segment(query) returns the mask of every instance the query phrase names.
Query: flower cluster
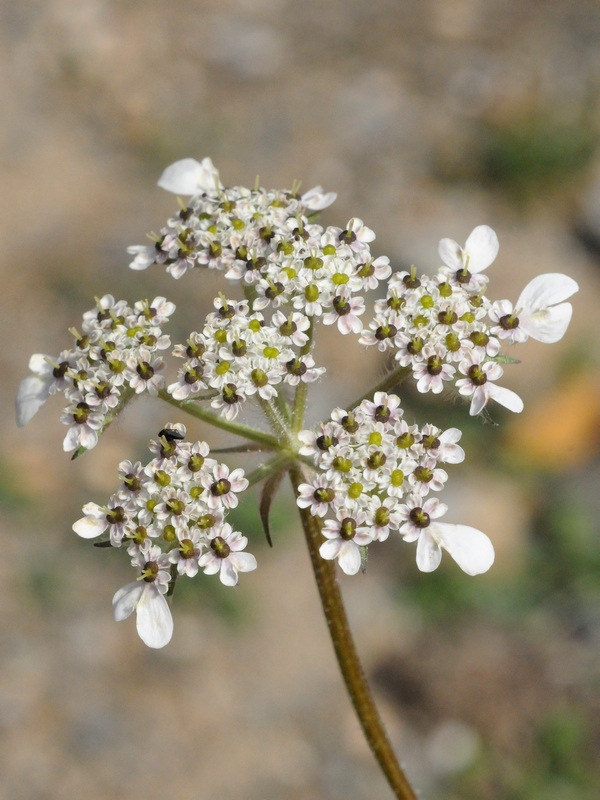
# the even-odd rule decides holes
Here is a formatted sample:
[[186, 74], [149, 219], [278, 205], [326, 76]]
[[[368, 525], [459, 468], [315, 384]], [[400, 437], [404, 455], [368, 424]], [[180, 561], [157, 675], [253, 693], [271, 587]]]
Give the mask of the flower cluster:
[[238, 302], [221, 297], [215, 300], [216, 311], [208, 315], [202, 333], [192, 332], [185, 345], [176, 345], [173, 355], [186, 359], [179, 371], [177, 381], [168, 386], [168, 391], [177, 401], [195, 398], [204, 390], [213, 390], [212, 407], [218, 410], [227, 419], [234, 419], [246, 398], [254, 396], [267, 401], [276, 397], [278, 384], [286, 384], [292, 386], [317, 380], [326, 370], [322, 367], [316, 367], [312, 355], [304, 350], [309, 338], [310, 320], [300, 312], [291, 311], [287, 316], [280, 311], [275, 311], [269, 325], [261, 312], [250, 313], [247, 301]]
[[567, 276], [555, 273], [538, 276], [525, 287], [514, 308], [508, 299], [492, 302], [484, 295], [489, 278], [481, 273], [494, 261], [498, 251], [498, 240], [492, 228], [483, 225], [474, 229], [463, 249], [451, 239], [440, 240], [439, 255], [444, 263], [435, 277], [417, 276], [416, 270], [395, 272], [389, 281], [386, 298], [375, 303], [375, 316], [360, 336], [361, 343], [384, 351], [391, 350], [402, 367], [410, 367], [419, 391], [441, 393], [446, 382], [453, 382], [461, 395], [471, 399], [470, 415], [479, 415], [491, 398], [514, 412], [522, 412], [523, 404], [519, 396], [510, 390], [495, 383], [503, 374], [499, 355], [502, 341], [508, 344], [525, 342], [529, 337], [548, 343], [557, 341], [564, 335], [572, 314], [571, 304], [563, 302], [578, 290], [577, 283]]
[[60, 391], [64, 392], [68, 404], [61, 416], [61, 421], [70, 427], [62, 444], [66, 452], [80, 448], [91, 449], [98, 443], [98, 434], [112, 419], [131, 396], [146, 391], [155, 396], [164, 385], [164, 359], [157, 353], [171, 346], [170, 338], [162, 332], [161, 327], [175, 311], [175, 305], [162, 297], [157, 297], [151, 302], [139, 301], [131, 308], [124, 300], [116, 301], [112, 295], [106, 295], [97, 300], [97, 306], [84, 314], [80, 333], [76, 328], [69, 329], [74, 338], [73, 348], [62, 351], [56, 359], [43, 354], [34, 354], [28, 363], [32, 374], [21, 382], [17, 398], [17, 423], [25, 426], [50, 395]]
[[375, 541], [385, 541], [392, 531], [399, 531], [405, 541], [417, 542], [417, 566], [423, 571], [430, 572], [440, 564], [441, 548], [446, 549], [464, 571], [471, 575], [487, 571], [494, 561], [494, 550], [487, 536], [473, 527], [437, 522], [448, 508], [433, 495], [444, 488], [449, 475], [439, 464], [457, 464], [464, 460], [465, 454], [459, 443], [462, 434], [456, 427], [443, 431], [428, 423], [421, 429], [404, 421], [399, 396], [378, 391], [372, 401], [365, 400], [354, 410], [334, 409], [329, 421], [320, 425], [315, 431], [300, 431], [301, 455], [312, 457], [317, 470], [310, 482], [300, 485], [297, 503], [300, 508], [308, 508], [313, 516], [325, 518], [322, 531], [326, 539], [319, 551], [324, 559], [337, 559], [345, 574], [356, 574], [361, 566], [361, 549]]
[[118, 467], [121, 485], [104, 507], [90, 502], [83, 507], [84, 516], [73, 524], [73, 529], [81, 538], [92, 539], [104, 535], [106, 546], [120, 547], [124, 544], [138, 574], [136, 580], [119, 590], [113, 598], [115, 620], [123, 620], [136, 610], [138, 634], [149, 647], [163, 647], [170, 639], [174, 628], [166, 596], [178, 576], [195, 577], [202, 568], [205, 574], [218, 574], [223, 585], [236, 586], [239, 572], [247, 572], [256, 569], [256, 559], [251, 554], [243, 552], [248, 540], [225, 521], [228, 510], [237, 506], [238, 494], [249, 486], [242, 469], [233, 470], [209, 457], [209, 446], [204, 442], [185, 442], [185, 426], [175, 423], [161, 430], [158, 440], [149, 442], [154, 458], [146, 465], [124, 461]]
[[[209, 158], [200, 162], [188, 158], [167, 167], [158, 184], [188, 199], [148, 246], [129, 247], [134, 271], [161, 263], [174, 279], [203, 267], [220, 271], [239, 290], [238, 300], [220, 292], [204, 322], [172, 351], [183, 363], [166, 392], [162, 352], [172, 345], [161, 329], [176, 307], [162, 296], [130, 306], [106, 294], [83, 318], [81, 332], [73, 328], [74, 346], [54, 358], [37, 353], [30, 360], [31, 375], [21, 382], [17, 398], [17, 424], [25, 425], [50, 395], [63, 390], [68, 404], [60, 419], [69, 426], [63, 449], [77, 454], [96, 445], [99, 433], [114, 419], [130, 398], [145, 391], [259, 444], [280, 453], [253, 473], [250, 479], [268, 478], [260, 507], [263, 524], [283, 471], [290, 469], [296, 486], [298, 470], [313, 467], [298, 491], [297, 506], [318, 519], [325, 538], [319, 553], [353, 575], [361, 568], [368, 546], [398, 532], [406, 542], [416, 542], [417, 566], [425, 572], [437, 568], [444, 548], [468, 575], [484, 573], [494, 561], [494, 549], [486, 534], [474, 528], [439, 521], [448, 509], [438, 498], [448, 478], [445, 465], [462, 463], [461, 431], [407, 423], [396, 395], [379, 392], [350, 411], [338, 407], [315, 431], [301, 430], [307, 401], [306, 386], [326, 373], [311, 356], [317, 324], [335, 325], [342, 334], [355, 333], [362, 344], [395, 357], [398, 367], [383, 384], [391, 387], [403, 371], [410, 371], [420, 392], [438, 394], [451, 385], [470, 402], [470, 415], [481, 414], [491, 399], [518, 413], [524, 406], [517, 394], [497, 384], [509, 359], [500, 349], [531, 338], [548, 343], [558, 341], [566, 331], [573, 311], [568, 299], [578, 288], [576, 282], [563, 274], [541, 274], [525, 287], [514, 306], [509, 300], [488, 300], [486, 270], [495, 260], [499, 246], [495, 232], [485, 224], [475, 228], [463, 248], [449, 238], [438, 243], [442, 265], [433, 277], [418, 276], [415, 268], [393, 272], [388, 257], [371, 255], [370, 245], [376, 234], [355, 216], [344, 227], [320, 226], [313, 217], [336, 199], [319, 186], [307, 192], [224, 187]], [[121, 486], [104, 507], [90, 502], [73, 528], [84, 539], [104, 536], [99, 546], [126, 547], [138, 577], [113, 596], [115, 619], [124, 619], [136, 610], [139, 636], [151, 647], [161, 647], [170, 640], [173, 624], [167, 600], [178, 576], [219, 573], [222, 583], [235, 586], [239, 573], [256, 569], [256, 559], [243, 551], [248, 541], [224, 519], [248, 483], [241, 469], [232, 470], [211, 458], [206, 442], [186, 443], [183, 425], [170, 425], [151, 443], [152, 459], [148, 465], [120, 463]], [[249, 397], [259, 401], [273, 433], [233, 422]], [[365, 324], [365, 295], [383, 283], [371, 322]], [[187, 400], [208, 400], [224, 419], [190, 404]]]
[[189, 158], [168, 167], [158, 184], [164, 188], [180, 195], [193, 195], [188, 204], [170, 219], [153, 247], [135, 246], [128, 249], [135, 256], [129, 267], [140, 271], [155, 263], [164, 264], [173, 277], [179, 278], [192, 268], [206, 267], [223, 271], [227, 279], [240, 283], [252, 292], [251, 309], [255, 312], [286, 305], [308, 317], [323, 317], [324, 324], [336, 324], [342, 333], [360, 333], [363, 327], [359, 318], [366, 310], [362, 294], [375, 288], [392, 274], [388, 257], [375, 258], [370, 253], [369, 244], [376, 234], [358, 218], [351, 219], [345, 228], [321, 226], [311, 221], [309, 215], [330, 205], [337, 196], [333, 193], [324, 194], [320, 185], [299, 197], [296, 191], [270, 191], [260, 188], [252, 190], [243, 187], [223, 188], [217, 171], [208, 158], [199, 163]]

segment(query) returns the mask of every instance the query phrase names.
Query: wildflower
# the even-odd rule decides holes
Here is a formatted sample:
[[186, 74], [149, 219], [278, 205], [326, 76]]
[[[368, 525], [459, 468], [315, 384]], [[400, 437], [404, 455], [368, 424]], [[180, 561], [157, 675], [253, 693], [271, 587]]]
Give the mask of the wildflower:
[[420, 498], [412, 497], [400, 512], [406, 521], [399, 529], [405, 541], [417, 541], [417, 550], [416, 555], [418, 568], [424, 572], [434, 571], [439, 565], [442, 555], [442, 548], [448, 552], [465, 573], [475, 575], [486, 572], [491, 566], [495, 557], [493, 545], [488, 537], [480, 531], [469, 526], [436, 522], [447, 510], [447, 506], [432, 497], [421, 505]]
[[168, 589], [170, 577], [168, 556], [160, 551], [158, 547], [152, 546], [147, 553], [137, 553], [132, 560], [132, 564], [138, 568], [139, 575], [137, 580], [124, 586], [115, 593], [112, 602], [115, 621], [121, 621], [129, 617], [134, 610], [136, 611], [136, 626], [139, 636], [146, 645], [152, 648], [161, 648], [168, 644], [171, 639], [173, 631], [173, 621], [165, 595]]
[[220, 530], [211, 536], [208, 541], [209, 549], [199, 558], [199, 564], [203, 569], [205, 574], [214, 574], [219, 573], [220, 579], [223, 584], [229, 586], [235, 586], [238, 582], [238, 573], [252, 571], [258, 566], [253, 554], [241, 552], [246, 547], [248, 540], [241, 533], [234, 531], [228, 523], [224, 523]]
[[369, 545], [373, 540], [370, 529], [363, 524], [366, 519], [366, 512], [359, 511], [352, 517], [338, 514], [336, 520], [326, 520], [321, 531], [327, 540], [321, 545], [319, 550], [321, 557], [327, 560], [337, 559], [342, 570], [348, 575], [355, 575], [360, 568], [362, 559], [360, 548]]
[[493, 381], [498, 380], [503, 374], [502, 367], [497, 363], [483, 360], [483, 355], [474, 352], [465, 354], [465, 359], [459, 364], [459, 369], [466, 377], [457, 381], [456, 385], [461, 395], [471, 397], [470, 415], [474, 416], [481, 413], [491, 398], [515, 413], [520, 413], [523, 409], [523, 403], [520, 397], [514, 392], [504, 387], [497, 386]]
[[572, 307], [570, 303], [563, 302], [579, 290], [578, 284], [568, 276], [558, 273], [541, 274], [529, 282], [520, 294], [514, 313], [512, 304], [507, 300], [497, 301], [489, 312], [490, 319], [498, 324], [491, 332], [509, 343], [524, 342], [530, 337], [544, 343], [553, 343], [558, 341], [564, 336], [572, 315]]
[[488, 225], [480, 225], [473, 230], [466, 241], [464, 248], [460, 247], [453, 239], [445, 238], [440, 241], [438, 251], [443, 264], [454, 272], [454, 276], [459, 283], [468, 284], [473, 276], [483, 271], [492, 264], [496, 257], [499, 249], [498, 237]]

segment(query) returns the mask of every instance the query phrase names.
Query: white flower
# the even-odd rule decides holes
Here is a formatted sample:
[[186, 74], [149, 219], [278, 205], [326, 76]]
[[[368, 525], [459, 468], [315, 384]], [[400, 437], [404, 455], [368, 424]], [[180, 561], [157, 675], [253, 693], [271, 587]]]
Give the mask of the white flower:
[[302, 205], [311, 210], [315, 211], [319, 211], [324, 209], [331, 205], [337, 198], [337, 193], [333, 192], [324, 193], [322, 186], [318, 185], [309, 190], [301, 196], [300, 201]]
[[335, 500], [336, 494], [331, 482], [323, 475], [317, 475], [314, 479], [314, 484], [303, 483], [298, 486], [298, 496], [296, 500], [298, 507], [303, 508], [309, 508], [312, 515], [322, 517], [326, 515], [330, 505]]
[[208, 490], [206, 500], [208, 506], [212, 509], [219, 508], [223, 506], [227, 508], [233, 508], [237, 507], [238, 503], [237, 493], [241, 492], [248, 488], [248, 481], [244, 476], [244, 470], [240, 468], [235, 469], [230, 473], [227, 465], [223, 464], [217, 464], [212, 471], [212, 475], [203, 476], [202, 481], [202, 485]]
[[489, 399], [494, 400], [515, 413], [520, 413], [523, 409], [523, 401], [516, 393], [504, 387], [497, 386], [493, 381], [497, 380], [504, 374], [501, 366], [497, 363], [488, 361], [483, 363], [483, 354], [477, 354], [474, 350], [466, 353], [465, 359], [459, 365], [460, 371], [468, 377], [456, 381], [456, 385], [461, 395], [472, 397], [469, 415], [475, 416], [482, 412]]
[[323, 526], [322, 532], [327, 541], [322, 544], [319, 551], [322, 558], [326, 560], [333, 560], [337, 558], [341, 568], [347, 575], [355, 575], [361, 567], [361, 554], [360, 547], [370, 544], [373, 540], [368, 527], [360, 527], [367, 517], [364, 511], [359, 511], [352, 517], [338, 515], [338, 520], [326, 520]]
[[[29, 422], [45, 402], [49, 395], [64, 388], [69, 384], [65, 377], [70, 365], [68, 361], [61, 361], [56, 365], [52, 358], [43, 354], [33, 354], [29, 362], [29, 368], [34, 374], [27, 377], [20, 382], [16, 398], [16, 409], [17, 425], [22, 428]], [[70, 356], [67, 351], [60, 356]]]
[[447, 507], [434, 498], [428, 500], [419, 507], [419, 498], [413, 497], [402, 510], [402, 514], [408, 521], [400, 527], [400, 532], [406, 542], [418, 540], [416, 557], [418, 568], [424, 572], [432, 572], [438, 567], [441, 560], [441, 548], [445, 549], [465, 572], [471, 576], [486, 572], [493, 563], [495, 555], [493, 546], [489, 538], [482, 532], [469, 526], [437, 522], [436, 520], [447, 511]]
[[352, 298], [349, 290], [344, 288], [332, 299], [333, 309], [323, 315], [323, 324], [330, 325], [337, 323], [339, 331], [345, 335], [351, 332], [358, 334], [362, 332], [363, 328], [362, 323], [358, 317], [365, 312], [365, 305], [363, 297], [356, 297]]
[[497, 236], [493, 229], [486, 225], [480, 225], [473, 230], [462, 249], [453, 239], [445, 238], [439, 242], [438, 252], [443, 264], [455, 271], [467, 271], [473, 274], [480, 273], [492, 264], [496, 257], [499, 249], [499, 245]]
[[187, 196], [205, 193], [215, 195], [218, 190], [223, 188], [220, 179], [218, 171], [214, 166], [210, 158], [204, 158], [201, 163], [191, 158], [186, 158], [172, 164], [164, 170], [157, 183], [158, 186], [172, 193]]
[[228, 523], [224, 523], [217, 535], [212, 536], [209, 541], [210, 549], [200, 557], [199, 564], [204, 570], [204, 574], [213, 574], [220, 573], [220, 579], [223, 584], [229, 586], [235, 586], [238, 582], [238, 573], [251, 571], [257, 568], [256, 558], [252, 554], [240, 552], [246, 547], [248, 540], [241, 533], [234, 531]]
[[431, 456], [435, 457], [436, 460], [444, 463], [455, 464], [461, 463], [465, 458], [465, 452], [462, 447], [457, 444], [462, 436], [462, 432], [456, 428], [450, 428], [443, 432], [439, 432], [437, 428], [430, 424], [425, 424], [422, 430], [422, 445]]
[[167, 591], [170, 577], [168, 557], [154, 545], [144, 552], [140, 552], [131, 561], [140, 571], [139, 579], [116, 591], [112, 601], [115, 621], [122, 621], [136, 611], [136, 625], [139, 636], [146, 645], [152, 648], [161, 648], [168, 644], [171, 639], [173, 631], [173, 622], [170, 610], [164, 595]]
[[130, 521], [130, 517], [122, 506], [111, 502], [108, 507], [103, 508], [91, 501], [83, 506], [84, 517], [73, 523], [72, 528], [81, 538], [90, 539], [99, 536], [108, 528], [110, 529], [110, 539], [112, 546], [119, 547], [121, 543], [125, 530]]
[[525, 341], [530, 337], [544, 343], [555, 343], [564, 336], [572, 315], [572, 305], [563, 301], [579, 290], [578, 284], [568, 276], [558, 273], [541, 274], [529, 282], [522, 292], [516, 304], [516, 313], [513, 314], [512, 304], [506, 300], [494, 304], [489, 314], [492, 320], [499, 323], [499, 327], [491, 330], [500, 337], [512, 343]]

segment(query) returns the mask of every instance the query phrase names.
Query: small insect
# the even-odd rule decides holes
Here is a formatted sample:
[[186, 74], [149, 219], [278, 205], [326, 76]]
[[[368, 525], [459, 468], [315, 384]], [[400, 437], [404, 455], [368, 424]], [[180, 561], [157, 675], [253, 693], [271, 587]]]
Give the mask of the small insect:
[[158, 434], [158, 438], [164, 438], [170, 443], [177, 440], [182, 440], [186, 437], [182, 433], [176, 430], [169, 428], [163, 428]]

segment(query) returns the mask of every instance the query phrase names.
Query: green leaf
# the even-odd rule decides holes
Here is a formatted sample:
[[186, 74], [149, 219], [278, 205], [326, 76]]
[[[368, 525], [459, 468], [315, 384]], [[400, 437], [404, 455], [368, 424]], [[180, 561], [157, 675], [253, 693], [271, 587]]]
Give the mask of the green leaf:
[[87, 448], [80, 446], [73, 454], [71, 458], [72, 461], [84, 454], [87, 450]]

